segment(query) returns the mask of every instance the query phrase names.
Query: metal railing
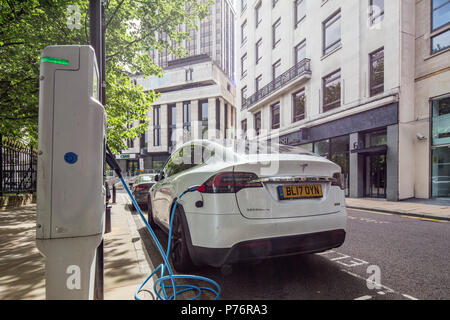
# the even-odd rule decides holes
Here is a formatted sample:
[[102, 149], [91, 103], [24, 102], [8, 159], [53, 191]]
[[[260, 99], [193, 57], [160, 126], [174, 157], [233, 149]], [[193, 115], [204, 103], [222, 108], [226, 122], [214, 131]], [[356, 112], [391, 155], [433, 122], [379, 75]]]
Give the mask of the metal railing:
[[248, 98], [242, 101], [242, 109], [246, 109], [274, 93], [292, 81], [306, 74], [311, 74], [310, 63], [310, 59], [303, 59], [288, 70], [275, 79], [267, 85], [263, 87], [254, 94]]
[[20, 193], [27, 192], [31, 193], [36, 191], [37, 171], [37, 150], [32, 147], [26, 146], [18, 142], [0, 135], [0, 196], [4, 193]]

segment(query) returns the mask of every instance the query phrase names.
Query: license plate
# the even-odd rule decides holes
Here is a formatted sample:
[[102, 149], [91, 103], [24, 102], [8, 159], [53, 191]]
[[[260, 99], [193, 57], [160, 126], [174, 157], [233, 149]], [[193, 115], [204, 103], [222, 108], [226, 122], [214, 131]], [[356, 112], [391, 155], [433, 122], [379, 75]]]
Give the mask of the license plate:
[[280, 201], [281, 200], [303, 199], [314, 198], [322, 198], [323, 196], [322, 185], [290, 185], [288, 186], [278, 186], [278, 192]]

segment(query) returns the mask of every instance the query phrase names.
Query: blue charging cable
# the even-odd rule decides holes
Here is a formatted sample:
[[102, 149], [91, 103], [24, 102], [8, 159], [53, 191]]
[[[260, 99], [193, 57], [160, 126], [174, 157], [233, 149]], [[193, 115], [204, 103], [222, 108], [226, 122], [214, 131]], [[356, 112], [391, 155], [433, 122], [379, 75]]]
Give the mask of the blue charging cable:
[[[208, 291], [214, 294], [215, 296], [214, 300], [218, 300], [220, 295], [221, 289], [218, 283], [208, 278], [194, 275], [174, 275], [169, 262], [169, 257], [171, 245], [171, 239], [174, 214], [179, 200], [187, 193], [197, 191], [197, 187], [192, 187], [180, 194], [176, 200], [171, 213], [170, 220], [169, 236], [168, 241], [167, 250], [165, 251], [157, 238], [148, 221], [142, 212], [131, 192], [123, 177], [120, 175], [120, 179], [124, 187], [131, 199], [136, 209], [146, 226], [159, 250], [164, 261], [150, 275], [141, 285], [135, 293], [135, 300], [141, 300], [138, 295], [149, 280], [160, 271], [159, 278], [155, 281], [153, 286], [154, 292], [158, 299], [163, 300], [176, 300], [177, 295], [190, 291], [196, 292], [196, 296], [189, 300], [196, 300], [202, 295], [203, 291]], [[185, 284], [176, 284], [177, 279], [199, 280], [210, 284], [214, 288]], [[166, 289], [172, 288], [172, 294], [168, 296], [166, 290]], [[166, 281], [171, 281], [171, 285], [165, 284]]]

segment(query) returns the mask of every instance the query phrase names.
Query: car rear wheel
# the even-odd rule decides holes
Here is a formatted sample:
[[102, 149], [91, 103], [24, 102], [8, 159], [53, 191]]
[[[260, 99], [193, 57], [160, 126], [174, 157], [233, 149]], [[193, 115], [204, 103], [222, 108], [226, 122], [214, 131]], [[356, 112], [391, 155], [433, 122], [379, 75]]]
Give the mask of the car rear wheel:
[[191, 259], [188, 251], [185, 231], [183, 227], [183, 222], [181, 218], [181, 213], [179, 208], [177, 208], [174, 215], [173, 222], [171, 242], [171, 249], [170, 256], [174, 267], [176, 271], [184, 273], [188, 272], [192, 270], [194, 266]]
[[148, 197], [147, 208], [147, 218], [148, 222], [152, 229], [154, 229], [158, 228], [157, 224], [154, 222], [153, 215], [152, 205], [151, 202], [150, 197]]

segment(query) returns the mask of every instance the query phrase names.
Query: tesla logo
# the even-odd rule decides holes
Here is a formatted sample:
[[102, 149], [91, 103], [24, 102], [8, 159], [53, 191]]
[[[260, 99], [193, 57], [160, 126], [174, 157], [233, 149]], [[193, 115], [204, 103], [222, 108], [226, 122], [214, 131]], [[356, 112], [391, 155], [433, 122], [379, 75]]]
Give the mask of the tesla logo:
[[308, 166], [308, 164], [303, 164], [299, 166], [303, 169], [303, 173], [305, 171]]

